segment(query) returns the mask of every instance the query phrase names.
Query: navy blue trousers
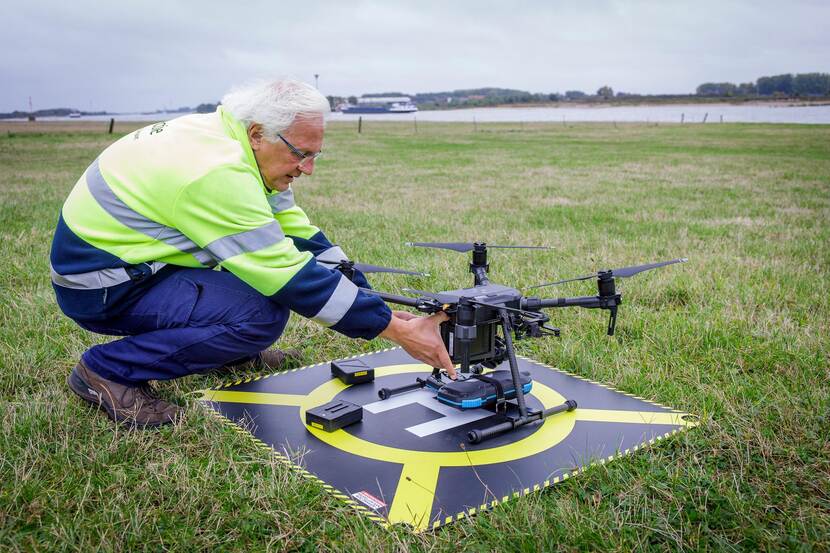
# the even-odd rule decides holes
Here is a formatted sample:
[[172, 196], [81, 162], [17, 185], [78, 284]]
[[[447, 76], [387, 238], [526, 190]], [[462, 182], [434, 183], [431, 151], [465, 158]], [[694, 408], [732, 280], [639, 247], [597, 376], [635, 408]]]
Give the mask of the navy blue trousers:
[[151, 287], [126, 310], [105, 321], [79, 322], [82, 327], [96, 333], [126, 337], [118, 340], [92, 347], [83, 354], [82, 359], [89, 369], [105, 378], [133, 386], [151, 380], [171, 379], [205, 371], [249, 358], [273, 344], [282, 333], [289, 316], [289, 310], [273, 302], [230, 273], [203, 269], [181, 269]]

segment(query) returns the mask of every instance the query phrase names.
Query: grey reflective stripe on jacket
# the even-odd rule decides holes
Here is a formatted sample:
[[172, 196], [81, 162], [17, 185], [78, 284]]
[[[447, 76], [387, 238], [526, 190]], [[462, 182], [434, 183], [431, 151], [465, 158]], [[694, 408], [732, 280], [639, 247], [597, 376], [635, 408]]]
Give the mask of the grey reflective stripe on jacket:
[[338, 323], [346, 314], [353, 304], [358, 294], [358, 290], [357, 286], [341, 274], [340, 280], [334, 292], [322, 308], [312, 319], [323, 326], [332, 326]]
[[295, 206], [293, 191], [290, 187], [287, 190], [267, 196], [269, 203], [274, 214], [287, 210]]
[[211, 256], [177, 229], [156, 222], [140, 214], [131, 208], [118, 197], [107, 184], [100, 171], [98, 158], [97, 158], [87, 170], [86, 179], [88, 188], [92, 196], [107, 213], [124, 225], [153, 239], [161, 241], [185, 253], [191, 254], [202, 264], [209, 267], [215, 266], [216, 262]]
[[[111, 287], [132, 280], [127, 271], [122, 267], [104, 269], [88, 272], [64, 275], [58, 274], [50, 264], [50, 269], [51, 281], [57, 285], [65, 288], [78, 289], [98, 289]], [[159, 262], [151, 262], [146, 264], [154, 275], [159, 270], [167, 264]]]
[[340, 264], [341, 261], [349, 259], [340, 247], [335, 245], [325, 250], [316, 256], [315, 257], [317, 262], [329, 266], [334, 266]]
[[272, 221], [266, 225], [258, 228], [220, 238], [206, 245], [205, 248], [216, 261], [220, 262], [240, 254], [253, 252], [280, 242], [285, 236], [278, 222]]

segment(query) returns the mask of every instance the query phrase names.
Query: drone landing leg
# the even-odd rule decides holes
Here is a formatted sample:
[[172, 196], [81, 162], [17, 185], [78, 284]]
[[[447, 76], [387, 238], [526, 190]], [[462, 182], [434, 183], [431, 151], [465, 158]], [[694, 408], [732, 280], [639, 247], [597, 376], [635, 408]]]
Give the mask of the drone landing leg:
[[519, 411], [519, 416], [515, 418], [510, 417], [505, 421], [486, 428], [473, 430], [468, 433], [468, 440], [472, 443], [476, 444], [493, 437], [516, 429], [532, 422], [539, 421], [556, 414], [574, 410], [577, 406], [576, 400], [568, 400], [563, 404], [541, 411], [535, 411], [528, 413], [519, 375], [517, 363], [510, 333], [511, 329], [508, 313], [505, 309], [500, 312], [504, 333], [505, 343], [515, 390], [517, 403]]
[[505, 421], [486, 428], [473, 430], [467, 433], [469, 443], [477, 444], [483, 441], [501, 434], [514, 430], [531, 422], [539, 421], [556, 414], [573, 410], [578, 406], [575, 400], [567, 400], [565, 403], [548, 409], [544, 411], [537, 411], [532, 413], [526, 417], [513, 419], [509, 419]]
[[511, 327], [508, 314], [506, 310], [501, 310], [500, 314], [502, 321], [502, 325], [507, 353], [519, 411], [520, 419], [527, 419], [527, 409], [523, 390], [521, 385], [519, 373], [511, 336]]
[[[394, 395], [416, 390], [426, 387], [429, 379], [416, 378], [416, 382], [412, 384], [402, 386], [394, 388], [381, 388], [378, 392], [379, 398], [383, 400], [388, 399]], [[440, 369], [434, 367], [432, 375], [428, 378], [434, 379], [440, 382]]]

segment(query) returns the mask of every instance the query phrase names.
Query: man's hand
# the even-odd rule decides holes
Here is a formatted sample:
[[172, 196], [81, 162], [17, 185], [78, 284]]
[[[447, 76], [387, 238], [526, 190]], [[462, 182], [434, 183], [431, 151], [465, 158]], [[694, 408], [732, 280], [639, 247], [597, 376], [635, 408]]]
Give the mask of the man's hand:
[[456, 375], [455, 368], [444, 345], [440, 335], [439, 325], [449, 319], [445, 312], [440, 312], [427, 317], [420, 317], [407, 312], [399, 311], [394, 311], [388, 327], [379, 335], [398, 344], [413, 357], [431, 366], [446, 370], [451, 379], [455, 379]]
[[406, 311], [401, 311], [393, 310], [392, 312], [393, 316], [404, 321], [408, 321], [415, 318], [419, 318], [419, 316]]

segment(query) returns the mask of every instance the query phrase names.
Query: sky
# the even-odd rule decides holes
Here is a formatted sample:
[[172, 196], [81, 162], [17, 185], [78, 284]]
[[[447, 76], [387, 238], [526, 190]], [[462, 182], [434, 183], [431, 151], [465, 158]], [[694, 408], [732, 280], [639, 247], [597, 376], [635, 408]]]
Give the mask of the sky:
[[89, 1], [4, 0], [0, 6], [0, 112], [28, 109], [29, 96], [35, 109], [69, 107], [87, 111], [136, 112], [216, 102], [230, 87], [258, 78], [292, 76], [317, 85], [323, 94], [343, 96], [392, 91], [409, 94], [493, 86], [538, 92], [595, 91], [604, 84], [631, 94], [691, 93], [703, 82], [753, 82], [761, 76], [785, 73], [830, 72], [830, 0], [715, 0], [451, 1], [258, 1], [238, 2], [153, 0]]

